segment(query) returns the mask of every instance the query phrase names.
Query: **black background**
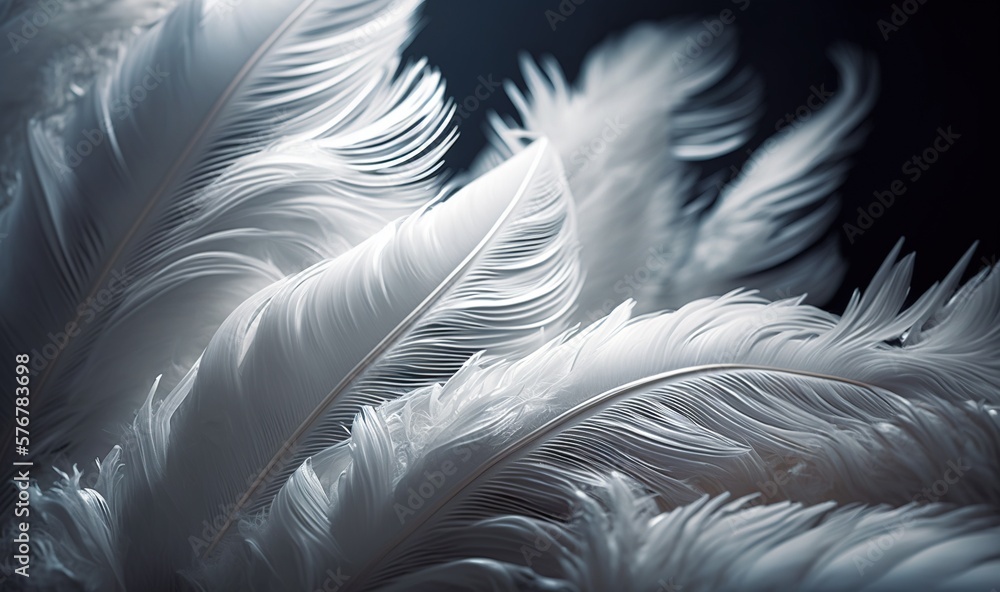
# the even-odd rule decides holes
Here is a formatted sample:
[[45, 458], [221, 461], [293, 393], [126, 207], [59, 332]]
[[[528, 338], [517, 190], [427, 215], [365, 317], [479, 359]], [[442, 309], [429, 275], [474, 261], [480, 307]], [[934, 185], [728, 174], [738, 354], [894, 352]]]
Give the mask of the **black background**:
[[[742, 62], [752, 65], [764, 80], [766, 110], [750, 147], [758, 145], [774, 132], [774, 122], [806, 101], [812, 84], [836, 88], [838, 78], [825, 52], [838, 41], [849, 41], [875, 55], [881, 68], [881, 88], [866, 145], [855, 155], [850, 175], [840, 191], [844, 204], [836, 229], [851, 269], [830, 309], [841, 310], [854, 287], [864, 286], [895, 242], [905, 235], [904, 252], [918, 252], [913, 286], [918, 293], [943, 277], [975, 239], [981, 241], [966, 277], [1000, 256], [994, 201], [997, 108], [998, 9], [996, 4], [925, 0], [900, 28], [884, 38], [877, 21], [890, 19], [897, 1], [810, 2], [799, 0], [751, 0], [745, 11], [735, 10]], [[746, 1], [586, 0], [553, 32], [544, 11], [558, 10], [559, 0], [508, 0], [493, 2], [458, 0], [427, 0], [423, 26], [408, 53], [414, 57], [425, 56], [444, 73], [450, 95], [460, 100], [474, 92], [479, 75], [522, 82], [517, 61], [518, 52], [555, 56], [572, 82], [586, 52], [600, 41], [638, 21], [683, 18], [716, 18], [724, 8], [736, 9]], [[450, 166], [463, 169], [485, 143], [482, 127], [488, 112], [515, 113], [503, 90], [495, 93], [462, 124], [462, 134], [449, 156]], [[902, 179], [909, 189], [862, 235], [849, 244], [842, 225], [858, 221], [857, 207], [872, 204], [873, 192], [887, 189], [893, 180]], [[939, 127], [950, 127], [962, 137], [913, 183], [900, 170], [905, 162], [931, 145]], [[730, 162], [718, 162], [719, 168], [728, 168]]]

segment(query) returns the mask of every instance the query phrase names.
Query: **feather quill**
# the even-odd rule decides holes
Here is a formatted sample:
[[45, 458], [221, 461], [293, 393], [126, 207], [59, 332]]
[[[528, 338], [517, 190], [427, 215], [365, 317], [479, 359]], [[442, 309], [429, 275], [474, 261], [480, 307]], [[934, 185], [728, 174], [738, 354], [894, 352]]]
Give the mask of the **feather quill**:
[[[974, 459], [977, 475], [964, 475], [967, 496], [990, 481], [997, 444], [995, 419], [975, 413], [954, 425], [932, 424], [949, 411], [913, 412], [905, 401], [853, 395], [849, 390], [809, 391], [808, 379], [796, 381], [788, 391], [758, 385], [760, 395], [746, 394], [739, 405], [727, 407], [725, 397], [714, 396], [707, 369], [698, 380], [678, 380], [672, 392], [655, 392], [650, 384], [643, 395], [627, 394], [627, 403], [611, 401], [637, 389], [623, 388], [606, 400], [584, 403], [560, 415], [562, 401], [531, 399], [536, 392], [525, 382], [500, 383], [480, 401], [456, 403], [445, 393], [401, 399], [391, 415], [360, 417], [355, 427], [350, 465], [341, 465], [335, 452], [315, 463], [323, 472], [312, 474], [308, 464], [289, 483], [289, 496], [279, 496], [272, 511], [275, 522], [251, 542], [250, 560], [211, 584], [211, 589], [277, 589], [286, 581], [298, 587], [319, 586], [327, 569], [350, 576], [349, 590], [378, 587], [443, 559], [497, 557], [494, 538], [470, 529], [470, 523], [499, 515], [561, 516], [570, 510], [562, 505], [572, 487], [594, 484], [596, 474], [618, 469], [640, 479], [672, 505], [703, 492], [738, 491], [746, 493], [776, 477], [782, 485], [766, 495], [814, 502], [829, 498], [877, 501], [884, 496], [899, 504], [910, 501], [910, 491], [948, 469], [940, 456], [899, 463], [899, 453], [925, 444], [940, 453], [962, 450], [961, 439], [942, 427], [961, 428], [987, 444]], [[734, 384], [727, 394], [737, 401], [762, 379], [718, 368]], [[762, 459], [776, 452], [796, 460], [786, 479], [769, 475]], [[820, 400], [796, 413], [792, 404], [766, 404], [789, 395]], [[462, 425], [435, 426], [428, 434], [425, 413], [440, 408], [430, 421], [454, 416]], [[310, 513], [304, 506], [300, 488], [307, 488], [313, 501]], [[826, 418], [808, 415], [826, 407]], [[878, 429], [869, 429], [865, 421], [882, 422]], [[870, 479], [870, 475], [887, 475], [884, 481]], [[995, 484], [987, 495], [996, 499]]]
[[[162, 372], [168, 389], [203, 349], [212, 331], [244, 298], [281, 277], [339, 253], [398, 216], [412, 211], [437, 190], [429, 173], [437, 169], [441, 151], [449, 144], [439, 76], [420, 63], [406, 68], [394, 82], [401, 47], [409, 38], [418, 0], [337, 3], [309, 1], [249, 2], [231, 16], [207, 9], [198, 0], [184, 0], [167, 18], [138, 38], [112, 72], [98, 80], [61, 131], [31, 124], [31, 166], [25, 169], [21, 193], [4, 213], [0, 226], [8, 235], [0, 252], [0, 274], [20, 288], [0, 295], [3, 352], [33, 354], [32, 404], [40, 439], [32, 443], [37, 460], [81, 459], [105, 454], [140, 403], [151, 379]], [[122, 114], [119, 98], [140, 87], [145, 98]], [[281, 148], [255, 156], [277, 140], [312, 149], [283, 155]], [[278, 175], [301, 174], [303, 180], [277, 186]], [[362, 205], [382, 197], [387, 203], [362, 213]]]
[[[810, 306], [777, 303], [780, 314], [755, 326], [744, 321], [776, 306], [745, 293], [695, 302], [674, 313], [627, 322], [628, 306], [568, 342], [556, 341], [520, 362], [482, 367], [476, 358], [444, 386], [421, 389], [375, 410], [366, 409], [353, 424], [351, 441], [327, 450], [302, 466], [273, 502], [270, 521], [252, 534], [246, 547], [205, 578], [220, 589], [273, 589], [288, 581], [301, 588], [318, 587], [328, 568], [351, 577], [344, 590], [380, 586], [430, 565], [463, 557], [490, 557], [490, 538], [463, 534], [472, 522], [506, 514], [564, 515], [571, 490], [612, 470], [623, 471], [673, 504], [696, 500], [701, 493], [750, 493], [758, 488], [777, 499], [905, 504], [949, 469], [948, 461], [975, 467], [947, 492], [949, 500], [964, 504], [1000, 501], [1000, 487], [995, 481], [1000, 438], [995, 408], [956, 400], [954, 404], [923, 390], [934, 371], [901, 377], [879, 362], [881, 340], [866, 347], [842, 336], [865, 315], [883, 315], [896, 289], [892, 254], [863, 303], [825, 329], [863, 353], [852, 359], [836, 347], [812, 347], [798, 327], [819, 312]], [[998, 282], [979, 282], [969, 301], [983, 299], [996, 315]], [[996, 374], [983, 383], [965, 384], [964, 399], [977, 387], [996, 392]], [[920, 316], [938, 295], [934, 289], [908, 313]], [[931, 369], [938, 365], [922, 351], [902, 351]], [[939, 331], [969, 313], [955, 310]], [[901, 319], [881, 319], [882, 331]], [[742, 345], [735, 349], [725, 347], [727, 339]]]
[[[895, 250], [840, 317], [782, 295], [824, 301], [839, 284], [844, 266], [829, 228], [837, 208], [836, 190], [875, 98], [876, 66], [858, 51], [839, 47], [830, 54], [842, 78], [838, 94], [817, 113], [764, 143], [730, 185], [693, 199], [695, 162], [719, 157], [746, 143], [759, 110], [761, 87], [749, 70], [735, 68], [734, 38], [728, 30], [695, 59], [682, 55], [687, 26], [640, 26], [592, 51], [572, 87], [552, 59], [522, 61], [527, 92], [506, 85], [521, 121], [491, 115], [493, 138], [461, 192], [443, 186], [441, 159], [454, 137], [440, 76], [421, 61], [399, 67], [421, 0], [247, 0], [237, 13], [227, 0], [181, 0], [170, 15], [139, 35], [110, 68], [102, 57], [71, 78], [58, 34], [75, 14], [82, 24], [70, 37], [103, 52], [132, 34], [158, 1], [85, 0], [57, 17], [18, 64], [0, 53], [0, 74], [48, 61], [61, 95], [38, 108], [38, 77], [2, 100], [0, 156], [20, 141], [28, 147], [0, 173], [10, 204], [0, 204], [0, 277], [24, 289], [0, 294], [0, 354], [33, 353], [32, 407], [35, 462], [102, 454], [95, 471], [66, 470], [54, 487], [32, 483], [33, 588], [58, 590], [492, 589], [496, 590], [715, 589], [867, 589], [985, 587], [999, 576], [1000, 499], [1000, 274], [994, 265], [959, 287], [971, 248], [951, 273], [906, 307], [913, 258]], [[10, 32], [30, 4], [0, 0], [0, 32]], [[612, 313], [579, 333], [566, 330], [570, 323]], [[665, 306], [679, 310], [629, 318]], [[864, 556], [874, 540], [883, 556]], [[119, 428], [137, 407], [131, 429]]]
[[[346, 254], [271, 286], [244, 303], [222, 326], [199, 363], [168, 396], [154, 404], [152, 397], [137, 419], [134, 439], [106, 459], [100, 472], [119, 489], [99, 492], [95, 502], [67, 516], [74, 525], [99, 523], [116, 541], [130, 540], [111, 564], [97, 556], [86, 570], [106, 586], [114, 586], [113, 574], [123, 573], [127, 589], [142, 589], [156, 581], [170, 581], [224, 538], [238, 516], [264, 508], [301, 460], [348, 436], [347, 426], [361, 406], [386, 400], [412, 388], [446, 379], [474, 352], [484, 348], [510, 355], [543, 343], [545, 330], [563, 331], [580, 283], [571, 205], [559, 161], [543, 141], [452, 197], [389, 227]], [[59, 573], [63, 560], [58, 552], [49, 559], [47, 573]], [[66, 514], [51, 511], [47, 515], [60, 522]], [[206, 533], [203, 523], [216, 525]]]
[[[199, 210], [162, 239], [151, 268], [157, 270], [134, 280], [88, 351], [88, 365], [74, 383], [85, 392], [103, 391], [117, 413], [105, 408], [100, 413], [124, 423], [139, 405], [151, 378], [161, 374], [159, 388], [168, 393], [195, 361], [225, 318], [251, 295], [292, 273], [341, 254], [381, 230], [388, 222], [412, 212], [440, 191], [441, 156], [455, 135], [447, 126], [450, 110], [446, 108], [439, 76], [417, 64], [398, 81], [398, 102], [386, 105], [387, 111], [362, 129], [324, 139], [278, 144], [237, 162], [198, 196]], [[105, 454], [110, 444], [103, 441], [79, 452], [78, 459]]]

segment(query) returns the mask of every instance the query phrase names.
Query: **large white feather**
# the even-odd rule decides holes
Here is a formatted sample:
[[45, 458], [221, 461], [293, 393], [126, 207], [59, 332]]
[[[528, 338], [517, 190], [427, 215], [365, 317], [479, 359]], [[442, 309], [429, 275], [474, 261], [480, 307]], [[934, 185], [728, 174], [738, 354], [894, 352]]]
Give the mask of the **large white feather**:
[[[899, 246], [841, 317], [771, 295], [805, 292], [822, 301], [838, 286], [842, 269], [835, 238], [827, 236], [848, 154], [874, 98], [874, 67], [855, 51], [833, 53], [843, 81], [840, 95], [807, 123], [765, 145], [732, 186], [689, 203], [688, 161], [713, 158], [746, 142], [760, 90], [746, 71], [730, 76], [734, 58], [728, 34], [692, 63], [679, 55], [684, 28], [642, 26], [591, 54], [574, 89], [552, 61], [524, 66], [528, 95], [508, 86], [524, 125], [494, 118], [495, 144], [476, 170], [495, 168], [454, 196], [438, 192], [437, 167], [451, 140], [439, 77], [419, 62], [395, 75], [419, 0], [279, 0], [220, 12], [226, 1], [183, 0], [175, 13], [144, 35], [92, 90], [74, 89], [72, 110], [30, 124], [30, 151], [11, 185], [12, 205], [0, 211], [0, 233], [11, 234], [0, 257], [0, 274], [26, 289], [0, 297], [3, 354], [55, 346], [54, 359], [32, 377], [43, 463], [58, 451], [94, 454], [159, 373], [131, 429], [92, 474], [69, 473], [51, 489], [32, 488], [33, 586], [41, 589], [140, 590], [197, 587], [210, 590], [435, 589], [549, 590], [786, 588], [879, 590], [984, 587], [999, 576], [996, 511], [982, 506], [953, 511], [940, 504], [1000, 503], [1000, 359], [1000, 274], [985, 270], [955, 292], [971, 250], [951, 274], [904, 310], [913, 257], [897, 262]], [[641, 312], [742, 286], [765, 288], [691, 302], [676, 312], [630, 319], [631, 301], [581, 333], [564, 335], [519, 359], [575, 319], [597, 316], [630, 295]], [[151, 77], [158, 83], [116, 122], [116, 100]], [[116, 270], [131, 280], [92, 310]], [[117, 0], [86, 0], [78, 13], [92, 17]], [[581, 272], [571, 191], [577, 194], [584, 266]], [[877, 561], [857, 562], [874, 541], [883, 553]], [[77, 163], [73, 143], [81, 133], [91, 144]], [[763, 508], [729, 498], [756, 492]]]
[[[106, 450], [157, 374], [165, 371], [168, 387], [202, 349], [208, 336], [237, 303], [260, 287], [357, 243], [364, 233], [415, 207], [419, 192], [435, 190], [427, 174], [437, 166], [446, 118], [437, 76], [418, 63], [393, 82], [402, 46], [409, 37], [418, 0], [337, 3], [300, 0], [247, 2], [229, 15], [205, 9], [198, 0], [186, 0], [154, 28], [137, 39], [114, 70], [85, 96], [61, 132], [34, 121], [31, 127], [32, 166], [23, 170], [22, 191], [0, 219], [0, 229], [8, 234], [0, 255], [0, 274], [19, 290], [5, 290], [0, 298], [3, 352], [32, 353], [36, 371], [31, 385], [37, 435], [32, 447], [37, 460], [50, 460], [58, 453], [85, 458]], [[281, 156], [282, 150], [241, 163], [206, 191], [227, 167], [281, 138], [294, 144], [315, 140], [315, 156]], [[335, 220], [331, 217], [382, 196], [390, 199], [381, 211]], [[319, 185], [307, 178], [290, 183], [250, 186], [264, 177], [307, 172]], [[138, 87], [144, 98], [123, 114], [121, 98]]]
[[[198, 358], [223, 320], [247, 298], [285, 276], [347, 251], [383, 228], [390, 221], [414, 211], [441, 190], [437, 173], [443, 153], [453, 136], [446, 136], [448, 115], [439, 76], [418, 65], [406, 71], [393, 90], [399, 101], [385, 106], [388, 111], [364, 127], [324, 139], [280, 144], [239, 161], [197, 197], [198, 212], [164, 236], [150, 268], [156, 270], [135, 280], [89, 350], [87, 363], [74, 384], [84, 392], [102, 392], [111, 407], [100, 410], [101, 418], [130, 419], [151, 379], [161, 373], [160, 388], [169, 391]], [[106, 439], [80, 451], [75, 460], [104, 455], [110, 445]]]
[[[739, 147], [748, 138], [757, 115], [761, 94], [760, 82], [746, 70], [731, 74], [736, 58], [735, 37], [727, 32], [693, 61], [683, 54], [685, 40], [692, 34], [694, 26], [642, 24], [594, 49], [584, 62], [577, 85], [570, 86], [554, 59], [544, 59], [541, 69], [526, 57], [521, 64], [527, 87], [527, 97], [509, 82], [506, 89], [519, 112], [522, 124], [492, 115], [492, 147], [481, 156], [474, 170], [480, 170], [521, 149], [525, 141], [540, 135], [550, 138], [559, 151], [579, 206], [584, 265], [588, 274], [580, 302], [580, 319], [590, 321], [603, 316], [632, 292], [633, 275], [676, 264], [694, 221], [685, 205], [691, 190], [690, 171], [683, 166], [684, 160], [714, 157]], [[638, 283], [649, 283], [648, 275]]]
[[[55, 522], [50, 532], [80, 527], [104, 529], [119, 545], [113, 554], [90, 555], [67, 570], [73, 578], [93, 578], [110, 587], [119, 572], [130, 589], [144, 589], [149, 582], [168, 581], [221, 540], [239, 515], [266, 506], [285, 478], [305, 457], [347, 437], [350, 420], [363, 405], [378, 403], [412, 388], [447, 378], [472, 353], [484, 348], [508, 354], [531, 349], [547, 338], [542, 329], [563, 330], [580, 284], [571, 202], [559, 162], [542, 141], [450, 199], [390, 226], [346, 254], [276, 284], [248, 300], [220, 328], [197, 367], [163, 401], [150, 400], [137, 418], [135, 438], [105, 460], [100, 477], [116, 483], [116, 489], [74, 492], [88, 500], [65, 513], [53, 510], [68, 505], [55, 499], [45, 514]], [[41, 571], [52, 576], [64, 562], [90, 550], [54, 551]], [[100, 508], [105, 503], [111, 507], [110, 520]]]
[[[734, 408], [696, 387], [710, 383], [680, 380], [674, 393], [653, 393], [643, 401], [571, 411], [560, 417], [561, 401], [531, 398], [539, 392], [526, 383], [493, 383], [494, 392], [483, 389], [483, 400], [462, 405], [446, 393], [409, 398], [386, 417], [364, 416], [355, 427], [352, 450], [342, 448], [315, 462], [320, 474], [305, 465], [275, 502], [267, 528], [252, 540], [246, 563], [226, 570], [224, 579], [211, 580], [213, 589], [280, 589], [283, 581], [303, 589], [319, 586], [329, 569], [351, 577], [346, 589], [369, 589], [445, 559], [516, 555], [522, 548], [498, 548], [495, 539], [469, 527], [495, 514], [565, 515], [571, 487], [600, 479], [591, 473], [620, 469], [640, 478], [672, 505], [705, 491], [752, 491], [761, 486], [771, 502], [788, 497], [814, 502], [828, 497], [877, 501], [883, 496], [898, 504], [910, 501], [909, 489], [931, 482], [950, 468], [939, 457], [900, 462], [900, 452], [924, 444], [951, 453], [962, 450], [956, 428], [987, 442], [972, 462], [978, 473], [962, 476], [967, 494], [990, 482], [997, 445], [997, 425], [984, 415], [973, 415], [953, 426], [947, 419], [922, 431], [909, 418], [895, 419], [892, 411], [914, 416], [905, 402], [876, 398], [845, 403], [840, 399], [851, 392], [835, 389], [796, 414], [792, 401], [768, 405], [769, 397], [814, 395], [800, 382], [798, 391], [765, 390]], [[783, 477], [768, 474], [765, 459], [776, 452], [794, 460]], [[832, 410], [825, 418], [811, 418], [808, 413], [825, 406]], [[854, 416], [835, 414], [854, 405]], [[354, 458], [343, 466], [337, 453]], [[938, 417], [924, 409], [923, 422]], [[428, 424], [436, 420], [446, 422], [438, 430]], [[769, 425], [762, 440], [759, 425]], [[885, 422], [874, 429], [864, 422]]]
[[[999, 576], [1000, 522], [992, 509], [983, 506], [955, 509], [943, 504], [892, 509], [884, 507], [836, 507], [830, 503], [807, 507], [787, 502], [748, 508], [746, 498], [730, 502], [728, 495], [698, 501], [666, 513], [627, 481], [613, 476], [588, 494], [580, 493], [572, 522], [562, 526], [531, 518], [507, 517], [484, 521], [474, 527], [478, 536], [500, 542], [515, 559], [502, 562], [488, 557], [458, 561], [424, 570], [387, 588], [391, 590], [464, 590], [472, 588], [514, 592], [523, 590], [577, 592], [597, 592], [614, 589], [677, 592], [800, 590], [818, 591], [987, 590]], [[547, 576], [538, 572], [543, 564], [553, 571]]]
[[[232, 589], [275, 589], [284, 581], [306, 589], [320, 586], [328, 568], [351, 577], [344, 590], [380, 585], [432, 564], [461, 557], [488, 557], [492, 539], [463, 531], [474, 521], [497, 515], [527, 513], [552, 517], [564, 513], [572, 489], [614, 469], [625, 472], [673, 504], [692, 501], [703, 493], [763, 491], [771, 500], [788, 498], [813, 503], [827, 499], [904, 504], [945, 475], [953, 462], [968, 468], [959, 481], [937, 497], [960, 503], [998, 502], [1000, 490], [995, 478], [1000, 437], [995, 409], [960, 401], [974, 397], [994, 398], [1000, 381], [995, 368], [978, 382], [940, 369], [941, 361], [929, 350], [886, 347], [881, 338], [941, 304], [937, 287], [899, 318], [889, 318], [901, 272], [891, 268], [894, 253], [865, 298], [839, 321], [806, 305], [772, 304], [743, 293], [692, 303], [675, 313], [627, 322], [627, 307], [566, 343], [554, 342], [521, 362], [485, 367], [476, 359], [443, 387], [426, 388], [358, 416], [349, 442], [332, 448], [302, 466], [274, 501], [269, 521], [207, 581]], [[959, 327], [969, 315], [997, 314], [998, 274], [993, 273], [935, 328], [938, 338]], [[922, 372], [900, 376], [890, 360], [905, 357]], [[953, 405], [926, 389], [949, 384], [961, 390], [943, 393], [959, 401]], [[991, 363], [981, 351], [954, 365]], [[863, 335], [855, 329], [863, 318], [871, 324]], [[985, 329], [996, 349], [996, 327]], [[729, 362], [756, 366], [705, 366]], [[827, 342], [832, 335], [844, 344]]]
[[759, 298], [734, 292], [721, 301], [739, 304], [729, 315], [721, 315], [712, 299], [689, 304], [692, 320], [682, 325], [670, 315], [662, 315], [624, 330], [611, 347], [617, 361], [642, 373], [658, 369], [658, 361], [644, 367], [640, 355], [650, 349], [675, 358], [683, 366], [734, 360], [772, 367], [791, 368], [850, 378], [911, 397], [926, 393], [954, 402], [977, 401], [1000, 402], [1000, 360], [991, 353], [1000, 350], [1000, 274], [985, 268], [956, 293], [956, 288], [975, 249], [970, 249], [943, 281], [934, 285], [905, 309], [913, 263], [912, 253], [896, 263], [902, 245], [901, 241], [883, 263], [865, 292], [855, 292], [841, 317], [807, 306], [797, 306], [798, 299], [790, 299], [763, 306]]

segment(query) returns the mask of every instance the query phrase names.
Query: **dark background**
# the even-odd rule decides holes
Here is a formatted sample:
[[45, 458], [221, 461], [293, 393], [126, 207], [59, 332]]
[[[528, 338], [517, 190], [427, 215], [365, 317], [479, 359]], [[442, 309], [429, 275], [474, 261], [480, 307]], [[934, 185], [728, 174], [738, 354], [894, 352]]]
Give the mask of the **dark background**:
[[[981, 241], [966, 277], [1000, 256], [994, 211], [997, 125], [998, 8], [996, 4], [927, 0], [886, 40], [876, 22], [891, 19], [894, 1], [808, 2], [801, 0], [752, 0], [743, 12], [732, 0], [586, 0], [553, 32], [544, 11], [558, 10], [559, 0], [512, 0], [496, 1], [428, 0], [424, 9], [425, 24], [409, 50], [410, 56], [427, 56], [446, 78], [450, 95], [460, 100], [475, 91], [478, 76], [492, 74], [496, 80], [510, 78], [523, 86], [517, 61], [518, 51], [555, 56], [572, 82], [586, 51], [608, 36], [638, 21], [677, 18], [716, 18], [724, 8], [736, 9], [742, 61], [752, 66], [764, 79], [766, 111], [749, 146], [757, 146], [773, 133], [775, 121], [806, 101], [811, 84], [836, 88], [837, 76], [825, 53], [835, 42], [848, 40], [877, 56], [881, 72], [881, 87], [867, 143], [853, 158], [853, 168], [840, 192], [845, 205], [835, 228], [851, 266], [844, 284], [829, 309], [841, 310], [854, 287], [865, 285], [898, 238], [905, 235], [904, 252], [918, 252], [913, 286], [918, 293], [943, 277], [975, 239]], [[464, 168], [485, 143], [482, 127], [488, 112], [515, 113], [504, 92], [496, 92], [463, 123], [461, 136], [448, 158], [452, 168]], [[874, 191], [886, 190], [894, 179], [902, 179], [909, 189], [851, 245], [843, 230], [843, 223], [857, 223], [857, 207], [871, 204]], [[902, 164], [931, 145], [939, 128], [949, 126], [962, 137], [915, 182], [901, 172]]]

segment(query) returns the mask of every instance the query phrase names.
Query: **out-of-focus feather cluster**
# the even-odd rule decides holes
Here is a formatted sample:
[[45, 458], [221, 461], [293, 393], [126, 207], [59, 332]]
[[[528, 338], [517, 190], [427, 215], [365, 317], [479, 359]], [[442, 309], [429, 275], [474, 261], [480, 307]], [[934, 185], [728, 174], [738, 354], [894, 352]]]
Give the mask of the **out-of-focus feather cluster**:
[[90, 0], [37, 16], [45, 3], [0, 2], [0, 30], [21, 40], [0, 54], [0, 75], [25, 81], [0, 92], [4, 198], [0, 219], [0, 315], [4, 368], [30, 353], [32, 449], [36, 480], [31, 486], [31, 577], [8, 576], [15, 585], [38, 590], [813, 590], [990, 589], [1000, 577], [1000, 418], [1000, 276], [990, 268], [961, 284], [972, 249], [946, 278], [906, 306], [913, 260], [896, 249], [841, 316], [818, 309], [838, 288], [846, 266], [829, 231], [839, 206], [836, 195], [876, 97], [877, 66], [858, 49], [837, 46], [830, 54], [841, 79], [836, 95], [812, 118], [778, 133], [730, 182], [706, 190], [713, 160], [744, 146], [754, 131], [764, 89], [752, 70], [736, 66], [737, 44], [729, 31], [697, 57], [678, 59], [689, 24], [642, 24], [592, 50], [572, 83], [553, 59], [523, 60], [524, 88], [506, 84], [517, 114], [491, 115], [488, 144], [469, 171], [450, 175], [442, 162], [457, 133], [441, 75], [424, 61], [402, 62], [421, 8], [418, 0]]

